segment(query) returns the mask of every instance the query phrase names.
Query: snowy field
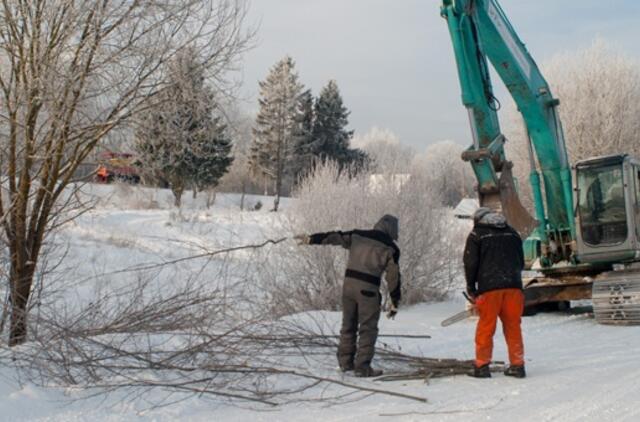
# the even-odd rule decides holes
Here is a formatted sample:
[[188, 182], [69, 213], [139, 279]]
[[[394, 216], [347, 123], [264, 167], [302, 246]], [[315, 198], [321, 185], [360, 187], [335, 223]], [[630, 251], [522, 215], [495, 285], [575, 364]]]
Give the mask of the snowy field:
[[[523, 320], [528, 378], [519, 380], [496, 374], [488, 381], [461, 376], [428, 381], [380, 382], [356, 379], [337, 373], [333, 358], [320, 357], [309, 360], [307, 371], [368, 387], [385, 389], [427, 398], [427, 404], [382, 395], [370, 395], [355, 401], [343, 400], [339, 403], [313, 402], [314, 398], [331, 393], [322, 386], [306, 392], [296, 402], [275, 408], [225, 402], [198, 396], [170, 396], [160, 391], [142, 395], [121, 392], [86, 398], [86, 392], [68, 388], [43, 388], [27, 383], [20, 383], [14, 370], [5, 366], [0, 367], [0, 421], [7, 421], [300, 421], [466, 421], [470, 420], [521, 421], [640, 421], [640, 327], [626, 328], [598, 326], [589, 313], [576, 314], [541, 314]], [[98, 186], [91, 188], [93, 193], [106, 199], [90, 212], [66, 226], [58, 241], [70, 244], [64, 266], [76, 280], [142, 263], [171, 260], [200, 251], [260, 242], [266, 239], [289, 236], [282, 221], [286, 213], [270, 213], [271, 200], [261, 199], [264, 206], [260, 211], [240, 212], [238, 195], [220, 195], [211, 211], [205, 209], [185, 194], [185, 212], [179, 216], [170, 206], [169, 192], [148, 190], [144, 195], [126, 189]], [[420, 305], [401, 309], [395, 320], [381, 319], [380, 334], [407, 334], [430, 335], [431, 340], [393, 339], [390, 345], [410, 354], [431, 357], [473, 359], [474, 321], [470, 320], [445, 328], [440, 327], [440, 321], [463, 308], [462, 301], [453, 300], [445, 303]], [[232, 259], [230, 274], [249, 266], [250, 255], [239, 253]], [[337, 331], [340, 317], [338, 313], [322, 312], [313, 314]], [[497, 333], [494, 359], [502, 360], [507, 357], [502, 335]], [[83, 284], [77, 293], [78, 301], [91, 297]], [[248, 202], [251, 207], [260, 198], [250, 197]], [[375, 365], [385, 368], [385, 362], [378, 360]]]

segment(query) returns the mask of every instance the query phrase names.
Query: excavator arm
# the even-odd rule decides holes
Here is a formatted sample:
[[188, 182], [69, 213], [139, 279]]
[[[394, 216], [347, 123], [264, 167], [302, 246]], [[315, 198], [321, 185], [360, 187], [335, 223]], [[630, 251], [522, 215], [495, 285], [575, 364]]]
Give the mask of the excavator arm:
[[[511, 225], [526, 236], [535, 227], [533, 234], [525, 244], [525, 253], [529, 261], [539, 256], [542, 265], [547, 266], [559, 261], [571, 259], [576, 239], [573, 205], [571, 171], [567, 156], [563, 133], [557, 110], [559, 103], [552, 95], [549, 87], [533, 59], [515, 32], [496, 0], [442, 0], [441, 14], [447, 21], [453, 45], [462, 95], [462, 101], [468, 113], [474, 143], [463, 154], [463, 159], [470, 162], [476, 175], [481, 205], [493, 208], [501, 208]], [[506, 158], [504, 149], [505, 137], [501, 131], [498, 117], [499, 103], [493, 93], [488, 62], [492, 65], [513, 98], [523, 119], [529, 139], [527, 143], [531, 169], [530, 178], [537, 222], [531, 218], [519, 201], [511, 171], [511, 164]]]

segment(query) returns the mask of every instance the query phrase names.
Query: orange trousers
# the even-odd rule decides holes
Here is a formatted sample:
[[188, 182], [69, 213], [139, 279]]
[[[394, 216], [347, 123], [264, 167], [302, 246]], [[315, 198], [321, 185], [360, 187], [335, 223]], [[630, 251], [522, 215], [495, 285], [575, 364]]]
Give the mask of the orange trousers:
[[496, 328], [497, 318], [500, 318], [509, 353], [509, 360], [511, 365], [524, 365], [524, 348], [521, 327], [521, 318], [524, 307], [524, 295], [520, 289], [498, 289], [481, 294], [475, 301], [479, 316], [479, 320], [477, 325], [475, 341], [476, 345], [476, 366], [481, 366], [490, 363], [492, 359], [493, 343], [493, 338]]

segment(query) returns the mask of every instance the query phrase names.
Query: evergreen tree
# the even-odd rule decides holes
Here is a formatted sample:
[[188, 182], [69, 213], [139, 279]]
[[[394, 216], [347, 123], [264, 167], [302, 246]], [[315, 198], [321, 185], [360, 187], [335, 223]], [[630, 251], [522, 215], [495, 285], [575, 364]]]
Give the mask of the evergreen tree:
[[250, 152], [250, 165], [254, 174], [263, 176], [275, 182], [275, 192], [274, 211], [278, 210], [284, 179], [295, 172], [294, 164], [297, 157], [297, 144], [296, 139], [299, 123], [299, 110], [300, 98], [303, 87], [298, 81], [298, 76], [294, 69], [295, 65], [293, 59], [287, 56], [274, 65], [267, 76], [266, 80], [259, 82], [260, 90], [259, 104], [260, 108], [256, 120]]
[[296, 181], [307, 173], [311, 169], [316, 153], [317, 146], [313, 137], [314, 113], [314, 99], [311, 90], [306, 90], [301, 94], [298, 106], [298, 121], [296, 129], [296, 152], [297, 158], [294, 171]]
[[226, 134], [226, 128], [214, 114], [217, 110], [217, 106], [212, 88], [206, 84], [205, 70], [198, 61], [195, 49], [187, 49], [175, 58], [169, 66], [169, 86], [158, 98], [157, 104], [147, 113], [143, 115], [136, 134], [137, 140], [136, 148], [144, 167], [150, 170], [155, 176], [168, 182], [174, 194], [176, 206], [180, 206], [182, 194], [187, 186], [210, 187], [215, 186], [218, 180], [226, 171], [232, 160], [230, 153], [232, 144]]
[[192, 175], [194, 184], [194, 190], [211, 190], [217, 186], [221, 177], [227, 172], [234, 159], [231, 154], [232, 146], [232, 141], [228, 135], [226, 125], [222, 123], [221, 117], [214, 117], [210, 122], [212, 126], [208, 132], [209, 136], [203, 136], [202, 139], [196, 141], [198, 145], [194, 159], [194, 174]]
[[344, 105], [336, 82], [332, 79], [321, 91], [315, 105], [315, 119], [313, 129], [313, 136], [315, 147], [315, 155], [323, 159], [335, 160], [342, 166], [351, 164], [364, 165], [367, 160], [366, 154], [362, 151], [355, 149], [350, 149], [350, 140], [353, 135], [353, 131], [347, 130], [349, 111]]

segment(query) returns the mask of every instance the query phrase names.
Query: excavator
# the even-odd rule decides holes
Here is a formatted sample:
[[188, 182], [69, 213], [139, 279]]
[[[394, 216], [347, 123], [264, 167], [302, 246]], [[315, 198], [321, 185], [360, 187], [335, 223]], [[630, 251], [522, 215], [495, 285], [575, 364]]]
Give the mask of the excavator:
[[[462, 159], [470, 163], [476, 177], [480, 205], [502, 212], [511, 226], [521, 234], [526, 263], [523, 278], [526, 306], [532, 307], [544, 304], [565, 304], [575, 300], [591, 299], [596, 321], [603, 324], [622, 325], [640, 325], [640, 162], [624, 153], [587, 159], [570, 165], [558, 109], [561, 101], [554, 97], [547, 82], [496, 0], [442, 0], [441, 14], [446, 20], [451, 37], [460, 85], [462, 102], [468, 113], [473, 144], [462, 153]], [[529, 180], [532, 191], [534, 216], [522, 205], [513, 173], [513, 164], [506, 158], [504, 145], [507, 140], [501, 130], [498, 117], [499, 103], [494, 94], [490, 76], [489, 62], [503, 82], [515, 102], [524, 122], [530, 169]]]

